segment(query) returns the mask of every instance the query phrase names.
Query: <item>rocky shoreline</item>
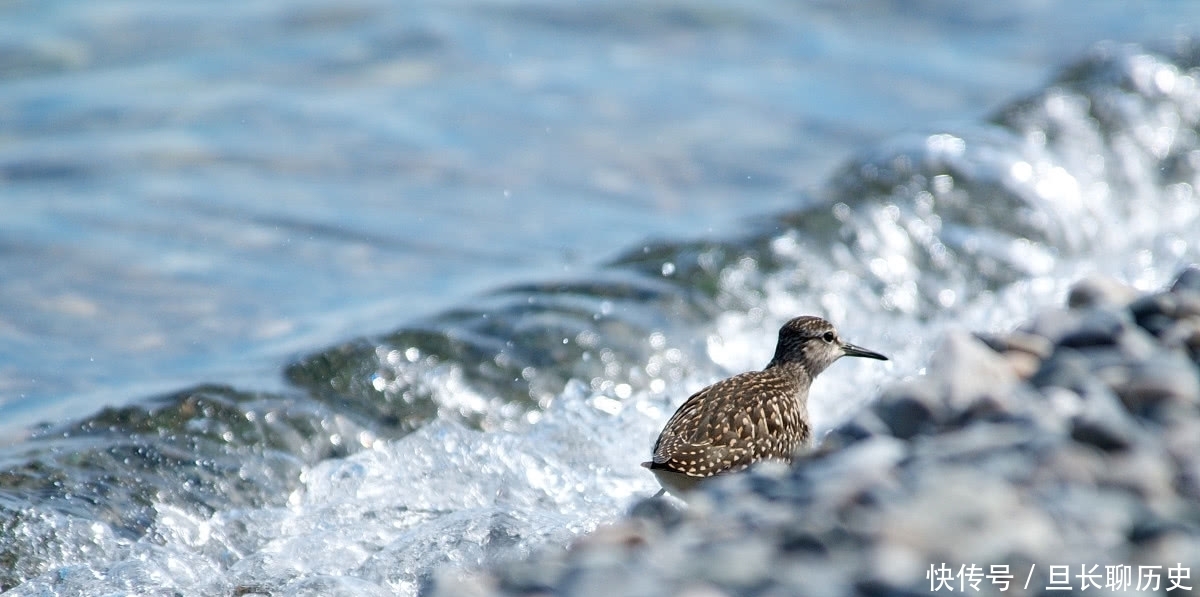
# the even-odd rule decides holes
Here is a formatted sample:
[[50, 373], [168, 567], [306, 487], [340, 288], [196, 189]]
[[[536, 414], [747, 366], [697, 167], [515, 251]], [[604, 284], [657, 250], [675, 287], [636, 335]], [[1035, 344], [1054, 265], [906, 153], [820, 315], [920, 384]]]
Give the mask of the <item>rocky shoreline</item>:
[[791, 468], [766, 466], [716, 482], [682, 509], [669, 500], [643, 500], [621, 521], [583, 537], [568, 549], [547, 549], [533, 558], [467, 574], [443, 569], [424, 591], [436, 595], [794, 595], [1061, 594], [1063, 590], [1142, 594], [1181, 593], [1200, 584], [1200, 268], [1186, 268], [1167, 290], [1143, 295], [1111, 279], [1089, 278], [1074, 285], [1065, 307], [1038, 314], [1016, 330], [1005, 335], [947, 334], [925, 375], [893, 387]]

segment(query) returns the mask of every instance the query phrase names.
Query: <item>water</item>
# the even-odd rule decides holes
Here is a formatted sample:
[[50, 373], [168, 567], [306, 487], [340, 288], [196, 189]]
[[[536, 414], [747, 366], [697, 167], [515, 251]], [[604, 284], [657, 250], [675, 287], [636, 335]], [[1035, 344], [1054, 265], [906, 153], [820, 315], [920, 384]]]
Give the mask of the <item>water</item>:
[[[999, 8], [936, 3], [855, 6], [695, 3], [656, 6], [465, 2], [393, 7], [380, 3], [225, 3], [217, 6], [54, 3], [6, 5], [0, 70], [0, 165], [5, 211], [0, 259], [0, 415], [10, 444], [0, 455], [0, 586], [16, 594], [414, 594], [436, 569], [507, 558], [571, 540], [656, 489], [637, 464], [679, 399], [716, 378], [766, 362], [777, 325], [796, 312], [820, 312], [836, 320], [848, 339], [893, 356], [890, 364], [840, 362], [817, 382], [813, 411], [819, 430], [827, 430], [892, 380], [919, 374], [943, 328], [1000, 329], [1061, 298], [1069, 281], [1095, 270], [1152, 289], [1197, 255], [1197, 52], [1176, 37], [1195, 9], [1164, 0], [1132, 17], [1119, 4], [1019, 3]], [[1140, 41], [1175, 56], [1099, 40]]]

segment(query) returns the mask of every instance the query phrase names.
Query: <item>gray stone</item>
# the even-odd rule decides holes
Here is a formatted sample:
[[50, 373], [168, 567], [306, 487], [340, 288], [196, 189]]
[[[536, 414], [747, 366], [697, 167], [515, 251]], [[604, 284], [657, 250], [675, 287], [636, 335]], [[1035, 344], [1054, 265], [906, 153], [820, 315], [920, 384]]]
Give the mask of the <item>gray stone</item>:
[[1079, 320], [1082, 315], [1077, 311], [1055, 308], [1044, 310], [1038, 313], [1029, 321], [1021, 325], [1018, 331], [1022, 333], [1044, 338], [1053, 345], [1058, 343], [1063, 336], [1077, 329]]
[[893, 434], [893, 430], [876, 413], [872, 408], [858, 413], [848, 422], [830, 431], [821, 441], [817, 448], [817, 452], [827, 452], [842, 449], [849, 445], [877, 435], [884, 435]]
[[1129, 309], [1138, 325], [1156, 336], [1160, 336], [1177, 321], [1183, 319], [1200, 317], [1200, 291], [1188, 289], [1181, 289], [1177, 291], [1157, 293], [1140, 298], [1132, 303]]
[[1198, 361], [1197, 355], [1200, 350], [1200, 319], [1190, 318], [1177, 322], [1165, 329], [1160, 336], [1163, 344], [1170, 348], [1180, 348], [1187, 351], [1193, 361]]
[[1116, 345], [1126, 330], [1128, 323], [1118, 312], [1102, 309], [1089, 309], [1079, 314], [1072, 328], [1059, 338], [1056, 345], [1075, 348]]
[[1162, 351], [1158, 357], [1131, 366], [1122, 372], [1123, 376], [1119, 383], [1114, 384], [1114, 389], [1128, 410], [1136, 415], [1162, 423], [1166, 423], [1177, 417], [1194, 416], [1200, 401], [1200, 382], [1195, 365], [1177, 353]]
[[1007, 399], [1012, 388], [1019, 383], [1020, 379], [1007, 360], [978, 338], [966, 333], [949, 332], [933, 355], [926, 375], [916, 380], [895, 386], [884, 393], [872, 410], [896, 438], [909, 439], [920, 434], [934, 433], [940, 428], [957, 426], [972, 418], [1003, 418], [1013, 414], [1014, 409]]
[[1183, 269], [1177, 277], [1170, 289], [1171, 292], [1189, 291], [1200, 293], [1200, 267], [1192, 265]]
[[907, 456], [907, 445], [899, 440], [884, 436], [876, 436], [825, 458], [815, 459], [806, 469], [797, 469], [793, 475], [787, 478], [793, 486], [796, 482], [809, 483], [814, 502], [832, 508], [840, 507], [851, 503], [880, 482], [886, 482], [892, 471]]
[[1017, 331], [1006, 334], [975, 334], [976, 338], [997, 352], [1003, 357], [1014, 374], [1021, 380], [1029, 380], [1039, 369], [1043, 360], [1049, 357], [1054, 348], [1054, 344], [1047, 338], [1033, 334]]
[[1111, 277], [1099, 275], [1092, 275], [1084, 278], [1072, 286], [1068, 294], [1067, 301], [1068, 307], [1075, 309], [1087, 307], [1122, 307], [1127, 305], [1137, 297], [1137, 291], [1130, 286]]
[[1097, 381], [1093, 381], [1082, 386], [1083, 394], [1076, 394], [1079, 400], [1079, 412], [1070, 418], [1070, 435], [1075, 441], [1090, 445], [1104, 451], [1120, 451], [1130, 449], [1137, 439], [1139, 429], [1137, 422], [1131, 418], [1117, 397], [1110, 389]]
[[1015, 350], [1007, 352], [1002, 355], [1008, 365], [1019, 379], [1024, 380], [1030, 379], [1041, 368], [1042, 360], [1029, 353]]
[[979, 340], [997, 352], [1001, 353], [1012, 352], [1022, 352], [1040, 359], [1047, 358], [1053, 350], [1054, 345], [1047, 337], [1024, 332], [1017, 331], [1006, 334], [974, 334], [975, 338]]
[[1057, 350], [1047, 359], [1043, 362], [1041, 367], [1038, 371], [1029, 381], [1036, 387], [1043, 388], [1050, 386], [1071, 389], [1076, 389], [1084, 387], [1092, 377], [1090, 367], [1090, 362], [1085, 354], [1077, 350], [1067, 348]]
[[949, 405], [955, 412], [967, 409], [982, 398], [1005, 395], [1019, 380], [1007, 362], [969, 334], [960, 332], [948, 332], [931, 358], [928, 378], [944, 384], [943, 391], [948, 398]]
[[933, 388], [927, 384], [910, 384], [889, 391], [882, 396], [874, 407], [874, 411], [878, 418], [886, 424], [891, 435], [903, 439], [909, 439], [921, 433], [933, 432], [937, 427], [939, 418], [934, 412], [942, 410], [941, 405], [935, 403], [937, 396], [932, 392]]
[[682, 521], [682, 511], [680, 503], [658, 497], [639, 500], [630, 511], [629, 515], [631, 519], [645, 521], [665, 529], [671, 529]]

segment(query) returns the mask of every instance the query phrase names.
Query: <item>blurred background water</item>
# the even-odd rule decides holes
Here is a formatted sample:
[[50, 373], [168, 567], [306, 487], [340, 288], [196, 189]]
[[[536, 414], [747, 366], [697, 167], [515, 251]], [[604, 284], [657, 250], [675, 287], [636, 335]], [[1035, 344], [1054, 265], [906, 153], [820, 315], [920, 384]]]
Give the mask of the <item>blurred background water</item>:
[[720, 2], [643, 5], [636, 3], [445, 2], [352, 2], [5, 2], [0, 27], [0, 235], [0, 419], [5, 429], [132, 400], [199, 381], [231, 381], [272, 389], [286, 357], [345, 337], [382, 331], [456, 304], [497, 285], [583, 271], [651, 238], [703, 238], [736, 232], [748, 217], [796, 206], [799, 190], [818, 184], [853, 151], [903, 131], [974, 119], [1044, 82], [1059, 67], [1100, 40], [1170, 40], [1193, 15], [1187, 3], [1162, 2], [1133, 14], [1122, 4], [1018, 2], [1001, 7], [966, 7], [953, 3], [765, 3], [746, 8]]
[[1150, 289], [1196, 255], [1196, 52], [1188, 37], [1200, 22], [1200, 5], [1175, 1], [962, 3], [945, 1], [689, 3], [451, 1], [45, 2], [0, 2], [0, 439], [0, 588], [46, 594], [134, 590], [195, 593], [414, 592], [438, 562], [464, 564], [518, 554], [593, 527], [654, 486], [636, 467], [664, 418], [687, 393], [722, 375], [766, 362], [779, 321], [799, 312], [822, 312], [842, 325], [848, 339], [896, 357], [887, 371], [841, 364], [824, 391], [839, 398], [813, 407], [825, 429], [871, 396], [861, 389], [918, 373], [943, 326], [1003, 327], [1056, 300], [1075, 276], [1096, 270]]

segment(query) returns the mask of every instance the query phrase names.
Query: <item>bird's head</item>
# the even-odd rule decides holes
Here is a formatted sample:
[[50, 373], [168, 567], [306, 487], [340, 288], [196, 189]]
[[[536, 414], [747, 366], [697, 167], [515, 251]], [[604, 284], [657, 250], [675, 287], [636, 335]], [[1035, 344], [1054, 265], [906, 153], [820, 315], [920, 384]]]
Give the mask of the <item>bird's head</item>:
[[888, 361], [886, 356], [844, 341], [831, 323], [819, 317], [811, 316], [800, 316], [790, 320], [781, 327], [775, 355], [768, 367], [789, 364], [801, 364], [813, 378], [842, 356], [862, 357]]

